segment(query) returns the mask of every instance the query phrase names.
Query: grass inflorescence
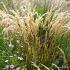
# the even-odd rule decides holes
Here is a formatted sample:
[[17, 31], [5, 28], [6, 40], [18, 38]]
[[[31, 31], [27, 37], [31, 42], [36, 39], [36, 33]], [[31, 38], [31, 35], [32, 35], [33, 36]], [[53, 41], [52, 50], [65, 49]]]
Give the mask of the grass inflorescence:
[[[39, 4], [35, 4], [31, 6], [31, 3], [27, 1], [23, 0], [19, 1], [15, 0], [6, 0], [8, 4], [4, 4], [6, 3], [3, 1], [1, 1], [0, 18], [0, 70], [6, 69], [7, 70], [13, 69], [18, 70], [53, 70], [51, 69], [58, 70], [62, 69], [61, 70], [65, 69], [69, 70], [70, 54], [70, 14], [69, 10], [62, 11], [63, 7], [62, 6], [66, 3], [62, 1], [62, 3], [58, 2], [58, 3], [61, 3], [55, 6], [54, 5], [54, 4], [51, 5], [51, 4], [52, 1], [44, 0], [48, 3], [44, 3], [47, 5], [42, 6]], [[9, 5], [10, 3], [10, 7]]]

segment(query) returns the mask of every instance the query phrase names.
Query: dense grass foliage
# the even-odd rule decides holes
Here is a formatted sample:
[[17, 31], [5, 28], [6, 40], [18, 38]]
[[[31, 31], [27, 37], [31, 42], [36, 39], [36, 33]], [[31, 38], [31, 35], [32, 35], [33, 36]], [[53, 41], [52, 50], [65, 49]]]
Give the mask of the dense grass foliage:
[[47, 3], [46, 2], [44, 6], [39, 5], [41, 4], [35, 4], [33, 7], [29, 1], [21, 0], [20, 2], [15, 0], [15, 3], [14, 0], [0, 0], [0, 70], [65, 70], [63, 69], [69, 70], [70, 64], [70, 14], [69, 9], [64, 11], [62, 6], [66, 5], [65, 4], [65, 0], [61, 0], [62, 2], [63, 3], [57, 2], [61, 4], [55, 6], [55, 5], [52, 4], [51, 1], [45, 0]]

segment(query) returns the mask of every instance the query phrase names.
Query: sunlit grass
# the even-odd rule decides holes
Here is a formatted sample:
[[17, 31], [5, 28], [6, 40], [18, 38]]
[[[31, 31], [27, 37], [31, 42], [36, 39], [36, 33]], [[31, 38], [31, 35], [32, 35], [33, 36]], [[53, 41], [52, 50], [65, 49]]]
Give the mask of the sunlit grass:
[[2, 6], [5, 9], [0, 9], [0, 46], [1, 52], [0, 57], [1, 63], [0, 61], [1, 70], [3, 70], [3, 68], [7, 68], [4, 66], [8, 65], [9, 66], [8, 69], [10, 69], [10, 65], [14, 65], [14, 69], [20, 67], [20, 70], [42, 70], [46, 69], [48, 70], [57, 69], [59, 70], [63, 68], [64, 65], [64, 68], [66, 63], [67, 65], [67, 70], [68, 68], [68, 64], [70, 57], [70, 39], [70, 23], [70, 14], [67, 10], [63, 12], [64, 11], [59, 12], [60, 8], [58, 7], [45, 7], [47, 6], [42, 7], [37, 5], [36, 7], [32, 7], [30, 3], [30, 2], [27, 1], [23, 2], [21, 0], [20, 4], [17, 0], [18, 3], [14, 4], [12, 1], [12, 4], [11, 9], [6, 6], [4, 2], [1, 2]]

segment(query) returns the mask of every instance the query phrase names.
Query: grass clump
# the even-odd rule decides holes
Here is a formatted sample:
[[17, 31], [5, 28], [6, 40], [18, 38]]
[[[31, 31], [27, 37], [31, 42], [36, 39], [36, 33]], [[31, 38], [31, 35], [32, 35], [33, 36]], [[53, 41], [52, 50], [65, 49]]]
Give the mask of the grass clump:
[[[63, 69], [63, 67], [67, 66], [67, 69], [69, 69], [68, 62], [69, 64], [70, 54], [69, 49], [70, 44], [69, 42], [70, 38], [69, 34], [70, 30], [69, 22], [70, 24], [70, 13], [68, 11], [60, 12], [58, 7], [56, 8], [49, 9], [45, 10], [44, 8], [39, 7], [33, 8], [35, 7], [31, 7], [30, 3], [31, 2], [25, 1], [19, 3], [15, 5], [14, 5], [13, 9], [8, 9], [4, 4], [4, 10], [1, 9], [0, 12], [0, 27], [2, 35], [0, 35], [0, 44], [2, 45], [1, 48], [1, 53], [3, 54], [0, 54], [1, 58], [0, 59], [2, 61], [1, 64], [1, 70], [3, 70], [3, 68], [7, 68], [4, 66], [8, 65], [9, 66], [8, 69], [11, 69], [10, 65], [14, 65], [13, 69], [20, 67], [20, 70], [49, 70], [56, 69], [60, 70], [60, 68]], [[2, 58], [2, 56], [5, 56], [5, 58]], [[8, 61], [7, 62], [7, 63], [4, 62]], [[4, 55], [3, 53], [4, 50]], [[7, 52], [6, 50], [7, 48]]]

